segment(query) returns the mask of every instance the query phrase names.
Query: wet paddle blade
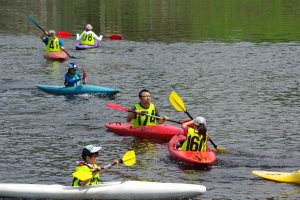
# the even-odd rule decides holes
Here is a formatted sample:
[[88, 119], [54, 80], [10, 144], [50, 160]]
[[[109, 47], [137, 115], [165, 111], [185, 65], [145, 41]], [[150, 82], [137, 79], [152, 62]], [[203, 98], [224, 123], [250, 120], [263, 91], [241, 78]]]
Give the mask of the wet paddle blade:
[[122, 159], [122, 162], [125, 164], [123, 165], [130, 166], [132, 165], [135, 164], [136, 160], [136, 158], [134, 150], [130, 150], [132, 151], [128, 151], [127, 154], [126, 152]]
[[229, 151], [223, 148], [217, 147], [216, 149], [216, 153], [225, 153]]
[[45, 32], [39, 25], [34, 18], [30, 15], [28, 15], [28, 19], [36, 26], [44, 32]]
[[110, 39], [113, 40], [122, 40], [122, 36], [120, 35], [114, 34], [107, 37]]
[[175, 91], [172, 91], [169, 97], [169, 100], [172, 105], [177, 111], [186, 112], [186, 110], [184, 104], [182, 100]]
[[88, 179], [92, 177], [92, 173], [91, 172], [81, 171], [77, 171], [72, 174], [72, 175], [80, 180], [82, 180], [83, 181]]
[[58, 32], [58, 37], [63, 38], [68, 38], [75, 35], [70, 34], [72, 33], [66, 32], [60, 31], [62, 32]]
[[86, 78], [87, 76], [85, 72], [84, 68], [82, 68], [83, 77]]
[[117, 110], [120, 110], [124, 112], [130, 112], [129, 109], [123, 107], [117, 104], [110, 103], [106, 103], [106, 106], [109, 108]]

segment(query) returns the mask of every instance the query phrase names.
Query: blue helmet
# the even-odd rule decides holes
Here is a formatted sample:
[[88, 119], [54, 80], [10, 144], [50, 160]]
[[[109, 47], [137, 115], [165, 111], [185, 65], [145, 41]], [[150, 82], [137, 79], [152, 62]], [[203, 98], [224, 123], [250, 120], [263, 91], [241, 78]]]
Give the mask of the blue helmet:
[[78, 68], [76, 64], [77, 63], [72, 62], [68, 64], [68, 69], [73, 69], [73, 68], [77, 70]]

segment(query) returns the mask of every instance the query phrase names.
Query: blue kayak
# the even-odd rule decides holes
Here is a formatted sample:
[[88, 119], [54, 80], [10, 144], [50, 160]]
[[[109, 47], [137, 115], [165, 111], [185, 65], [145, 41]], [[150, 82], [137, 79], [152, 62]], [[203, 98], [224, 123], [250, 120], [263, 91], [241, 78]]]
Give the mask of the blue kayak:
[[35, 84], [37, 85], [35, 86], [44, 91], [52, 94], [63, 95], [69, 95], [88, 94], [97, 94], [108, 95], [108, 96], [117, 94], [117, 93], [121, 91], [115, 89], [106, 87], [87, 84], [76, 86], [67, 87], [63, 86], [55, 85], [47, 85]]

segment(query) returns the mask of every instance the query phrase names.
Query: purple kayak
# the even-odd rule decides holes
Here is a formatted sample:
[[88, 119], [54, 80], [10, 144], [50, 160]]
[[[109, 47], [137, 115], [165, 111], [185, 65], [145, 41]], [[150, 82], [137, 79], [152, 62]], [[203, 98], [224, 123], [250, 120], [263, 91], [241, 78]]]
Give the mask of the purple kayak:
[[81, 43], [76, 44], [75, 48], [78, 50], [82, 50], [96, 48], [99, 46], [100, 42], [101, 41], [95, 40], [95, 44], [94, 45], [90, 45], [80, 44]]

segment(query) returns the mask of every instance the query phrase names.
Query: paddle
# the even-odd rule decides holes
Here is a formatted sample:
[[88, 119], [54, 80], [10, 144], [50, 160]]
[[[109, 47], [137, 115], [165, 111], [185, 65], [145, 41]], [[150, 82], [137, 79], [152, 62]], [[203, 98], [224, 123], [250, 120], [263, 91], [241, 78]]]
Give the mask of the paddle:
[[[44, 33], [46, 33], [44, 29], [39, 26], [39, 25], [31, 15], [28, 15], [29, 20], [36, 26], [41, 29]], [[76, 60], [76, 57], [70, 55], [63, 49], [61, 47], [57, 42], [56, 44], [71, 58], [75, 58]], [[54, 42], [52, 38], [50, 36], [49, 38]]]
[[[122, 163], [127, 166], [131, 166], [131, 165], [135, 164], [136, 160], [136, 158], [134, 150], [132, 150], [125, 153], [122, 159], [119, 159], [119, 163]], [[92, 177], [92, 174], [98, 170], [98, 169], [92, 172], [90, 172], [82, 171], [82, 170], [74, 172], [72, 175], [82, 181], [86, 180]], [[103, 167], [100, 168], [103, 170], [105, 170], [109, 168], [114, 165], [115, 165], [115, 163], [113, 164], [109, 164]]]
[[[172, 91], [169, 98], [170, 103], [171, 103], [176, 110], [186, 113], [190, 118], [192, 121], [193, 119], [193, 118], [188, 112], [185, 108], [184, 104], [182, 100], [178, 94], [174, 91]], [[218, 147], [211, 139], [210, 137], [210, 141], [216, 150], [216, 152], [221, 153], [227, 152], [227, 150], [223, 148]]]
[[[58, 37], [64, 38], [68, 38], [72, 36], [77, 36], [74, 34], [72, 34], [68, 32], [67, 32], [62, 31], [58, 32]], [[113, 34], [109, 36], [103, 36], [103, 38], [108, 38], [112, 40], [122, 40], [122, 36], [121, 35]]]
[[[132, 111], [131, 111], [128, 109], [121, 106], [117, 104], [110, 103], [106, 103], [107, 107], [112, 109], [119, 110], [125, 112], [134, 112]], [[160, 117], [152, 115], [145, 113], [141, 113], [141, 115], [145, 115], [151, 117], [153, 117], [157, 119], [163, 119], [163, 117]], [[168, 122], [169, 121], [180, 124], [180, 122], [178, 121], [170, 120], [169, 118]]]
[[84, 68], [82, 68], [83, 78], [86, 78], [87, 76], [85, 72]]

